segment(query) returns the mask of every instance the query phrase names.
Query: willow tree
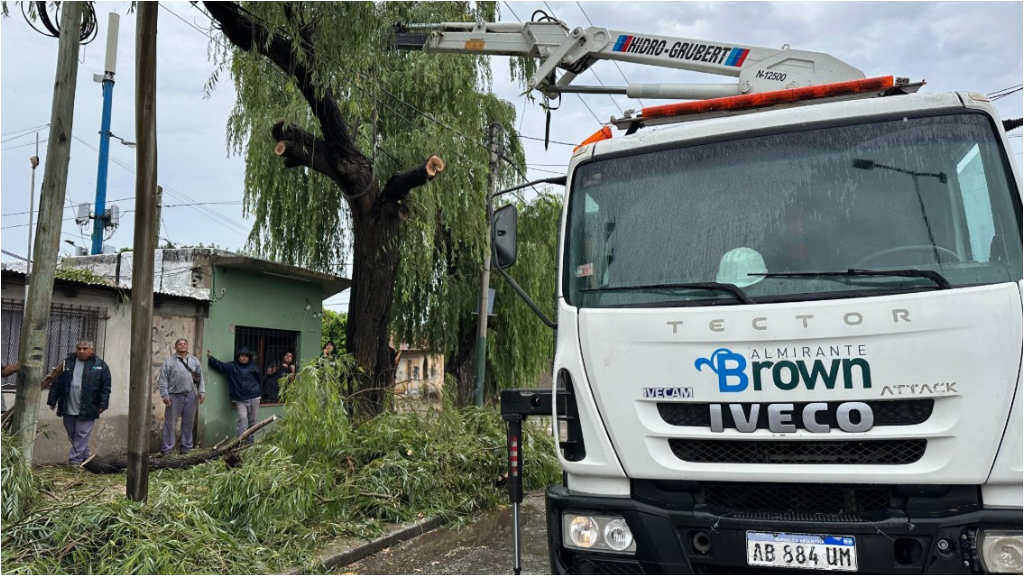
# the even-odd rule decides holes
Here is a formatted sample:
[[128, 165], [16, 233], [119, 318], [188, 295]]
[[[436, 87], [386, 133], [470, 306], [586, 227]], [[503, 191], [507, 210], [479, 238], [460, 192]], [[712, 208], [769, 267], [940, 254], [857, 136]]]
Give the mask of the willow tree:
[[[249, 238], [250, 249], [278, 260], [340, 274], [350, 270], [352, 282], [345, 346], [362, 368], [357, 396], [363, 415], [377, 414], [395, 373], [390, 334], [450, 354], [459, 350], [460, 326], [472, 315], [485, 241], [485, 195], [489, 166], [483, 136], [492, 121], [503, 127], [502, 156], [508, 165], [522, 167], [523, 153], [513, 129], [515, 108], [491, 94], [490, 70], [484, 57], [395, 51], [390, 48], [391, 23], [491, 20], [496, 16], [495, 2], [373, 3], [251, 3], [207, 2], [203, 3], [226, 42], [214, 43], [214, 58], [234, 81], [238, 99], [228, 124], [229, 147], [246, 158], [245, 209], [257, 222]], [[505, 169], [499, 186], [518, 180], [516, 169]], [[529, 64], [513, 63], [520, 77], [529, 72]]]

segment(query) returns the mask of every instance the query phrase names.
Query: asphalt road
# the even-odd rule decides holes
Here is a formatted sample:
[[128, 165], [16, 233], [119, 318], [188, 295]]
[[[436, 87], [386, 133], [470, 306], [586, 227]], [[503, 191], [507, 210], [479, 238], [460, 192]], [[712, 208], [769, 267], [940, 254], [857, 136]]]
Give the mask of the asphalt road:
[[[513, 547], [511, 507], [505, 507], [486, 514], [479, 519], [458, 529], [440, 528], [407, 542], [400, 544], [353, 564], [338, 569], [337, 573], [346, 574], [512, 574]], [[550, 574], [547, 550], [543, 492], [527, 495], [521, 507], [523, 550], [522, 559], [522, 574]]]

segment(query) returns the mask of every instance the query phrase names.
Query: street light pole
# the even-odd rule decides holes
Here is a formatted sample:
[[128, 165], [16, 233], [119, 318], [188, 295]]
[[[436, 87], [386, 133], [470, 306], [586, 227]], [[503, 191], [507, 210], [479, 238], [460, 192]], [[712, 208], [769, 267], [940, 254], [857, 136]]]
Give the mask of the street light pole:
[[[103, 105], [98, 169], [91, 251], [93, 255], [102, 253], [104, 234], [108, 220], [105, 207], [107, 178], [109, 155], [110, 130], [112, 107], [112, 95], [114, 84], [114, 77], [116, 70], [116, 58], [119, 23], [119, 15], [113, 12], [109, 14], [108, 24], [105, 69], [102, 80]], [[94, 77], [99, 79], [98, 75]]]

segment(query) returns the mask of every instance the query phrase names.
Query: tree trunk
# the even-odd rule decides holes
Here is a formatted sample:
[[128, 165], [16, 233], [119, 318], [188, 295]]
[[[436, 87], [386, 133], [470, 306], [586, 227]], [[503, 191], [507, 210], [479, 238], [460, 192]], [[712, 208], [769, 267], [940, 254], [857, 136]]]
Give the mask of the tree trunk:
[[[359, 417], [373, 417], [383, 410], [386, 397], [394, 383], [394, 361], [389, 344], [390, 316], [400, 259], [400, 224], [409, 214], [405, 201], [412, 190], [427, 183], [446, 167], [438, 156], [432, 156], [422, 164], [394, 174], [381, 187], [373, 171], [373, 162], [360, 151], [332, 90], [324, 89], [311, 67], [317, 60], [312, 39], [317, 30], [315, 23], [299, 22], [289, 4], [281, 4], [287, 18], [302, 31], [296, 40], [279, 28], [270, 28], [238, 4], [230, 2], [204, 2], [208, 12], [228, 40], [241, 50], [255, 52], [267, 58], [294, 80], [320, 125], [321, 137], [281, 119], [269, 129], [277, 144], [273, 153], [282, 158], [284, 168], [308, 167], [330, 178], [346, 196], [352, 218], [353, 253], [352, 282], [345, 348], [356, 359], [360, 373], [356, 374], [357, 390], [345, 390]], [[272, 82], [285, 80], [268, 78]]]
[[352, 210], [353, 242], [352, 284], [346, 333], [346, 349], [355, 359], [364, 372], [358, 375], [359, 389], [352, 398], [357, 414], [361, 417], [371, 417], [380, 413], [384, 406], [385, 394], [394, 386], [394, 359], [390, 352], [388, 329], [400, 257], [398, 242], [399, 219], [392, 218], [376, 221], [373, 214]]
[[460, 323], [460, 337], [458, 347], [446, 363], [446, 369], [455, 379], [457, 383], [456, 402], [457, 407], [463, 407], [472, 405], [474, 401], [475, 389], [475, 360], [474, 356], [475, 348], [475, 325], [471, 318]]

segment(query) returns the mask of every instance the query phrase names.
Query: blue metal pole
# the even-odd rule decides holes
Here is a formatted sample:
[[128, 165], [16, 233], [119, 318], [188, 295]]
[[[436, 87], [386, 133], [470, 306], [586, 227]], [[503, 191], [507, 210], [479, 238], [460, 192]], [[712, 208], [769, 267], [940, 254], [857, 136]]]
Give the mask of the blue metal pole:
[[111, 73], [107, 73], [102, 83], [103, 105], [98, 171], [96, 184], [95, 215], [93, 226], [91, 254], [95, 255], [102, 253], [105, 228], [107, 220], [105, 203], [109, 155], [110, 130], [112, 107], [112, 94], [114, 83]]

